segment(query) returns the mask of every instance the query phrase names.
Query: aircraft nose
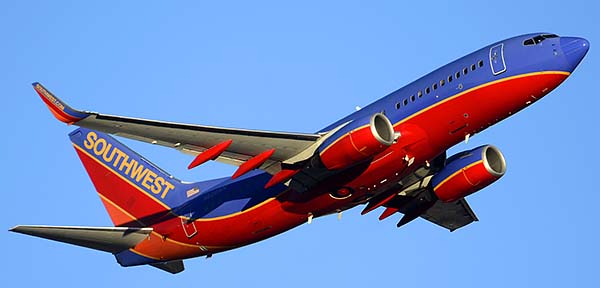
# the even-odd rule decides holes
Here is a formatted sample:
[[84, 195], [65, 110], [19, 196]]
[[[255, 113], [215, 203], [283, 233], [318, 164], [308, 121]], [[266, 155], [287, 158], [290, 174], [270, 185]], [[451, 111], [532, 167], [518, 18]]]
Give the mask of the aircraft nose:
[[560, 41], [560, 45], [564, 55], [565, 56], [572, 72], [575, 68], [581, 61], [588, 51], [590, 44], [586, 39], [577, 37], [561, 37]]

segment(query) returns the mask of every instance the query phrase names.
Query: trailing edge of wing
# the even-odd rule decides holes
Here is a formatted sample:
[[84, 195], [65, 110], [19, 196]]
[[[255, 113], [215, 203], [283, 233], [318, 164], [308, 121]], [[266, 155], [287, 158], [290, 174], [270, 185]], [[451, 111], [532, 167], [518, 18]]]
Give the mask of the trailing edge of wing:
[[477, 217], [464, 198], [453, 202], [447, 203], [438, 200], [431, 208], [421, 215], [421, 217], [431, 222], [450, 230], [451, 232], [478, 220]]
[[182, 260], [176, 260], [172, 261], [159, 263], [156, 263], [148, 264], [154, 267], [173, 274], [176, 274], [180, 272], [184, 271], [184, 264]]
[[133, 247], [150, 235], [153, 230], [152, 228], [105, 227], [91, 227], [69, 226], [33, 226], [21, 225], [10, 228], [10, 231], [29, 235], [66, 243], [93, 249], [112, 253], [116, 253]]
[[275, 149], [274, 154], [260, 168], [265, 169], [273, 174], [282, 169], [277, 164], [293, 157], [305, 150], [322, 137], [318, 134], [280, 132], [242, 129], [189, 124], [117, 116], [77, 110], [72, 108], [38, 83], [33, 83], [34, 88], [56, 118], [63, 122], [104, 132], [127, 138], [177, 149], [183, 152], [196, 155], [218, 144], [231, 139], [232, 143], [216, 160], [238, 166], [254, 156], [269, 149]]

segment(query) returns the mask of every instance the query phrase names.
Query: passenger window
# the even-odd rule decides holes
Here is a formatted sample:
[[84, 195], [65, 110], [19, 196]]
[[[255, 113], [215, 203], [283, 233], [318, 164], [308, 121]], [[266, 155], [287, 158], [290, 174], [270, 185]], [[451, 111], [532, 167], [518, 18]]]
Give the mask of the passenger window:
[[417, 94], [418, 98], [421, 98], [423, 95], [424, 94], [420, 91], [419, 90]]
[[468, 73], [468, 69], [466, 68], [464, 68], [463, 71], [463, 75], [466, 75]]
[[395, 105], [396, 109], [399, 109], [401, 105], [398, 101]]
[[452, 74], [451, 76], [450, 74], [448, 77], [448, 82], [452, 82], [453, 78]]
[[460, 77], [460, 72], [456, 72], [455, 77], [457, 79], [461, 78]]
[[484, 63], [481, 59], [478, 63], [479, 68], [480, 67], [483, 67]]
[[412, 95], [410, 97], [411, 102], [414, 102], [415, 101], [415, 97], [416, 96]]
[[475, 64], [472, 64], [471, 67], [471, 71], [474, 71], [476, 68]]
[[434, 91], [435, 90], [437, 89], [437, 83], [434, 83], [432, 86]]
[[428, 87], [425, 89], [425, 93], [428, 94], [430, 93], [430, 88]]
[[440, 87], [444, 86], [445, 84], [445, 80], [443, 79], [441, 80], [440, 81]]
[[408, 99], [404, 99], [403, 102], [403, 103], [405, 107], [408, 103]]

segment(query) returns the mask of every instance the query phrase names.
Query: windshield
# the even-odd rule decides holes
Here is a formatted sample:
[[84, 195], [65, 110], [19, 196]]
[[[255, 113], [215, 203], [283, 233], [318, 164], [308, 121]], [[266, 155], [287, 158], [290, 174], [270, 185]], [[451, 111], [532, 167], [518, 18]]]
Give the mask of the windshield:
[[523, 45], [527, 46], [539, 44], [540, 43], [547, 39], [551, 38], [555, 38], [559, 37], [558, 35], [554, 34], [541, 34], [532, 38], [526, 39], [523, 43]]

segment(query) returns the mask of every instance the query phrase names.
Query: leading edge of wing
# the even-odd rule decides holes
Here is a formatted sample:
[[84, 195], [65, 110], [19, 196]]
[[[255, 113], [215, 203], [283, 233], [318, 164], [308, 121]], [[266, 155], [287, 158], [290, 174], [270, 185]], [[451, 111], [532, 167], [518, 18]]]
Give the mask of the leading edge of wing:
[[[157, 127], [181, 129], [213, 133], [240, 135], [259, 137], [290, 139], [309, 141], [315, 141], [321, 137], [317, 134], [268, 131], [247, 129], [230, 128], [204, 125], [189, 124], [130, 117], [104, 114], [79, 110], [72, 108], [63, 101], [48, 90], [40, 82], [34, 82], [32, 85], [41, 98], [48, 107], [53, 115], [60, 121], [69, 124], [74, 124], [90, 116], [94, 115], [95, 119], [153, 126]], [[116, 131], [118, 127], [113, 127]]]
[[317, 134], [269, 131], [259, 130], [243, 129], [222, 127], [203, 125], [181, 123], [146, 119], [104, 114], [96, 113], [90, 113], [90, 115], [94, 115], [96, 120], [102, 120], [152, 126], [157, 127], [189, 130], [203, 132], [225, 134], [272, 138], [289, 139], [307, 141], [317, 141], [321, 136]]

